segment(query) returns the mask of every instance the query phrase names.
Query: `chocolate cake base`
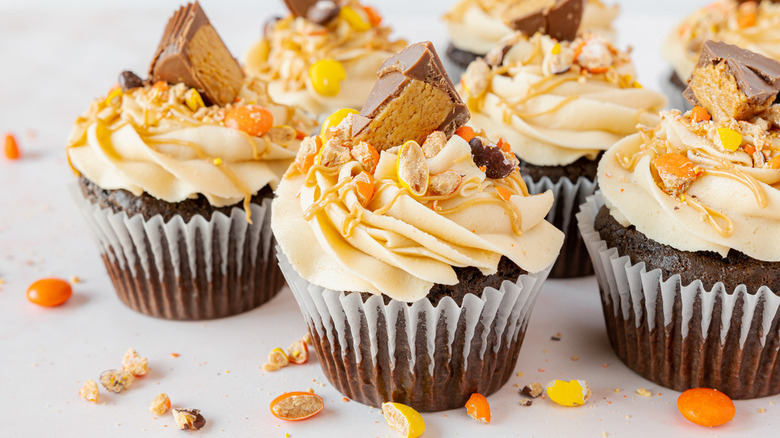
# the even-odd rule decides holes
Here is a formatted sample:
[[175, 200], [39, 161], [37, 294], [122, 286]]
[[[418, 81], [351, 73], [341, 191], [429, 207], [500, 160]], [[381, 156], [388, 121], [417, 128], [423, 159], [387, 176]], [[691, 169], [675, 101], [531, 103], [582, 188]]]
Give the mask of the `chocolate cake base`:
[[[551, 188], [555, 196], [553, 205], [546, 218], [550, 223], [564, 232], [565, 238], [561, 252], [550, 274], [550, 278], [572, 278], [593, 275], [593, 267], [585, 246], [580, 234], [575, 217], [577, 209], [596, 189], [596, 178], [598, 162], [602, 153], [594, 161], [583, 157], [570, 164], [563, 166], [539, 166], [520, 160], [520, 171], [532, 194], [542, 193]], [[566, 179], [567, 183], [563, 183], [562, 179]]]
[[219, 208], [212, 208], [205, 198], [191, 199], [175, 204], [165, 203], [145, 194], [137, 197], [124, 190], [104, 190], [82, 177], [80, 184], [84, 214], [99, 244], [104, 263], [120, 300], [130, 308], [147, 315], [166, 319], [193, 320], [220, 318], [248, 311], [266, 302], [276, 295], [285, 281], [275, 261], [275, 241], [270, 228], [270, 204], [273, 196], [269, 187], [255, 195], [251, 203], [253, 224], [247, 224], [242, 204]]
[[767, 287], [757, 288], [758, 277], [742, 278], [748, 286], [736, 288], [698, 284], [697, 279], [710, 284], [718, 280], [737, 281], [735, 274], [723, 269], [732, 262], [739, 268], [754, 269], [740, 255], [730, 262], [708, 252], [686, 253], [652, 241], [631, 227], [623, 227], [611, 217], [601, 201], [585, 204], [579, 218], [593, 257], [601, 262], [596, 264], [604, 315], [610, 343], [617, 356], [632, 370], [655, 383], [679, 391], [700, 387], [716, 388], [734, 399], [748, 399], [780, 393], [780, 311], [780, 297]]
[[450, 43], [447, 48], [446, 53], [448, 59], [453, 63], [459, 67], [465, 70], [468, 66], [468, 65], [479, 57], [484, 56], [471, 52], [457, 48]]

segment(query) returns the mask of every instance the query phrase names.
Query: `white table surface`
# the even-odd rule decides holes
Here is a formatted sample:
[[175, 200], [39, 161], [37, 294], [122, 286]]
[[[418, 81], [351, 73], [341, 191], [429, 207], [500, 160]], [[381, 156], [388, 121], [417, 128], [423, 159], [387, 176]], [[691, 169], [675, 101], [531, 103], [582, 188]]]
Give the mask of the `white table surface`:
[[[93, 97], [104, 95], [122, 70], [129, 68], [144, 74], [167, 19], [178, 3], [174, 1], [80, 2], [0, 2], [0, 133], [13, 132], [19, 141], [24, 158], [11, 163], [0, 156], [0, 328], [0, 437], [76, 436], [180, 436], [170, 414], [156, 420], [148, 411], [150, 400], [161, 391], [170, 394], [175, 407], [201, 408], [208, 423], [199, 436], [326, 437], [396, 437], [377, 409], [346, 401], [326, 380], [315, 356], [307, 364], [268, 374], [260, 369], [270, 348], [287, 346], [306, 331], [291, 293], [286, 288], [265, 306], [235, 317], [203, 322], [173, 322], [143, 316], [123, 306], [115, 295], [96, 247], [65, 190], [73, 178], [63, 156], [71, 121], [86, 108]], [[595, 278], [570, 281], [548, 281], [535, 308], [515, 372], [507, 384], [490, 398], [494, 421], [485, 427], [466, 416], [464, 409], [426, 415], [426, 437], [667, 436], [713, 437], [770, 436], [780, 426], [778, 396], [738, 402], [736, 418], [725, 426], [708, 430], [683, 420], [675, 405], [678, 393], [647, 381], [627, 369], [612, 352], [607, 342]], [[659, 55], [661, 39], [679, 16], [707, 1], [631, 1], [625, 1], [618, 24], [621, 44], [633, 44], [641, 81], [656, 89], [668, 70]], [[265, 16], [282, 10], [279, 0], [236, 1], [204, 0], [202, 5], [234, 54], [241, 57], [258, 35]], [[446, 37], [438, 17], [450, 2], [402, 0], [379, 5], [398, 32], [410, 40], [432, 39], [443, 53]], [[101, 371], [121, 366], [122, 354], [130, 346], [149, 359], [151, 371], [123, 394], [101, 394], [101, 404], [87, 403], [76, 394], [84, 380], [97, 379]], [[585, 406], [568, 409], [538, 398], [531, 407], [521, 407], [517, 387], [536, 382], [544, 383], [555, 378], [588, 380], [594, 395]], [[271, 415], [267, 404], [281, 392], [312, 388], [326, 400], [326, 410], [308, 421], [285, 424]], [[71, 299], [59, 308], [41, 308], [26, 301], [25, 290], [30, 283], [45, 276], [80, 277]], [[648, 388], [653, 397], [638, 396], [637, 388]], [[561, 341], [550, 339], [560, 331]]]

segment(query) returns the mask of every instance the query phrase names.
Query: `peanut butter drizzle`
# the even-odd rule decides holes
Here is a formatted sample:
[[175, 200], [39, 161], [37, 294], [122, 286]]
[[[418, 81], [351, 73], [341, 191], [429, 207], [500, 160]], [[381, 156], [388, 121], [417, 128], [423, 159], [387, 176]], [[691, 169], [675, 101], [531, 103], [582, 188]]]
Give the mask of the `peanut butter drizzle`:
[[[683, 193], [678, 199], [681, 202], [692, 207], [701, 213], [722, 237], [726, 238], [732, 235], [733, 231], [733, 222], [728, 216], [696, 201]], [[719, 225], [716, 219], [716, 217], [726, 222], [726, 227], [724, 228]]]
[[[344, 179], [333, 186], [321, 192], [319, 197], [308, 207], [303, 216], [306, 221], [310, 220], [320, 211], [327, 207], [327, 204], [339, 198], [337, 191], [351, 181]], [[336, 196], [333, 196], [335, 192]]]
[[504, 123], [510, 123], [512, 114], [521, 118], [531, 118], [540, 117], [554, 112], [559, 110], [569, 103], [579, 98], [579, 96], [570, 96], [565, 98], [557, 104], [553, 106], [546, 110], [535, 113], [524, 113], [514, 109], [508, 108], [505, 110], [504, 117]]

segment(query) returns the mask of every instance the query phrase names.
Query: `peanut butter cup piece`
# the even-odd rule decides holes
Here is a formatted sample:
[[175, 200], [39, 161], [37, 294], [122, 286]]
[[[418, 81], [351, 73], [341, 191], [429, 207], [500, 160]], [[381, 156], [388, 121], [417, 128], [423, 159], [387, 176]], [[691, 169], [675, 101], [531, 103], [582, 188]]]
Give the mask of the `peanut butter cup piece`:
[[688, 82], [688, 88], [683, 92], [683, 96], [692, 103], [703, 107], [710, 113], [716, 122], [724, 122], [730, 120], [746, 120], [767, 110], [775, 101], [780, 88], [780, 62], [734, 45], [709, 40], [703, 44], [701, 54]]
[[244, 74], [238, 62], [231, 54], [211, 24], [197, 1], [179, 8], [168, 22], [150, 68], [150, 77], [155, 81], [165, 81], [172, 84], [183, 83], [190, 87], [195, 88], [208, 103], [223, 105], [234, 101], [243, 83]]
[[457, 128], [466, 123], [470, 117], [469, 111], [457, 92], [431, 42], [421, 42], [412, 45], [386, 60], [378, 72], [378, 79], [360, 113], [354, 119], [352, 132], [357, 141], [365, 141], [381, 151], [402, 144], [408, 140], [414, 140], [419, 144], [423, 144], [427, 136], [434, 131], [442, 131], [448, 139]]
[[503, 16], [507, 25], [529, 37], [538, 32], [548, 35], [560, 41], [570, 41], [575, 38], [581, 23], [584, 5], [584, 0], [526, 0], [514, 2], [505, 9]]

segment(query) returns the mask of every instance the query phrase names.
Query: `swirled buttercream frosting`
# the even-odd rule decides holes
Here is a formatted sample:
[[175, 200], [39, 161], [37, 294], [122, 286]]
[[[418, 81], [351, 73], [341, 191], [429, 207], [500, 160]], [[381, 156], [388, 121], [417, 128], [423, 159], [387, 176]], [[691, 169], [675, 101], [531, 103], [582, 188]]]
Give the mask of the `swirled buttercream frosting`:
[[662, 94], [642, 87], [636, 80], [636, 73], [629, 53], [618, 50], [604, 38], [587, 33], [570, 42], [558, 42], [546, 35], [538, 34], [528, 38], [518, 33], [505, 40], [503, 45], [491, 51], [485, 58], [474, 61], [463, 76], [458, 88], [472, 113], [471, 123], [485, 130], [489, 137], [504, 137], [512, 146], [512, 150], [524, 161], [540, 166], [567, 165], [583, 157], [591, 159], [625, 136], [634, 132], [638, 123], [653, 125], [658, 121], [657, 113], [668, 102]]
[[[514, 157], [492, 145], [470, 143], [455, 134], [448, 141], [442, 132], [436, 130], [420, 145], [412, 141], [378, 152], [365, 142], [355, 144], [346, 136], [305, 138], [296, 161], [280, 183], [273, 207], [272, 226], [282, 250], [298, 273], [309, 282], [336, 290], [381, 293], [398, 300], [412, 302], [425, 297], [434, 284], [457, 284], [454, 267], [476, 266], [484, 275], [496, 273], [499, 261], [503, 255], [528, 272], [540, 272], [557, 258], [564, 235], [544, 219], [553, 202], [551, 192], [530, 196], [515, 166]], [[497, 171], [501, 177], [494, 179], [485, 175]], [[480, 155], [472, 155], [472, 147], [478, 147]], [[485, 160], [482, 166], [475, 165], [475, 160]]]

